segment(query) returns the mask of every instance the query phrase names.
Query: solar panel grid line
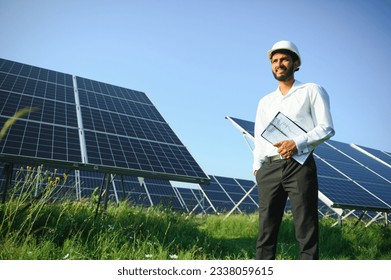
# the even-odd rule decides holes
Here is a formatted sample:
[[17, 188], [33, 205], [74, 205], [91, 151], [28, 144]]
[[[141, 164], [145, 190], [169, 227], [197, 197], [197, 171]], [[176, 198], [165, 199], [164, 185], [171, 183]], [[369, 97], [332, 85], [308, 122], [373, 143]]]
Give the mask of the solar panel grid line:
[[387, 183], [391, 183], [391, 181], [386, 178], [380, 174], [358, 160], [349, 155], [340, 149], [339, 149], [332, 144], [333, 143], [337, 143], [336, 141], [332, 142], [333, 141], [331, 141], [325, 142], [326, 145], [336, 150], [336, 151], [352, 161], [357, 164], [361, 167], [373, 174], [377, 176], [374, 177], [378, 179], [381, 178], [380, 182], [384, 182], [382, 180], [386, 181]]
[[[369, 151], [366, 150], [355, 144], [351, 144], [351, 146], [355, 149], [372, 158], [385, 165], [390, 168], [391, 168], [391, 164], [390, 164], [386, 162]], [[379, 152], [383, 153], [381, 154], [388, 155], [382, 151]], [[390, 156], [390, 160], [391, 162], [391, 158]]]
[[[366, 181], [365, 177], [366, 175], [369, 179], [368, 182], [376, 182], [380, 184], [387, 184], [391, 183], [391, 173], [389, 167], [361, 152], [354, 148], [352, 144], [348, 144], [332, 140], [328, 141], [328, 143], [336, 148], [336, 152], [337, 151], [344, 156], [361, 169], [356, 175], [361, 175], [361, 178], [358, 176], [357, 180]], [[351, 160], [352, 157], [355, 160]], [[344, 162], [348, 162], [346, 159]]]
[[[366, 188], [358, 182], [353, 179], [337, 168], [326, 160], [318, 156], [314, 153], [315, 156], [320, 160], [325, 163], [333, 169], [338, 173], [345, 177], [345, 178], [353, 183], [372, 196], [381, 202], [388, 207], [391, 207], [391, 206], [384, 201], [380, 198], [371, 192]], [[332, 207], [335, 207], [335, 201], [333, 201], [333, 203]], [[341, 204], [343, 203], [338, 203]]]
[[[19, 121], [26, 120], [26, 126], [24, 131], [19, 131], [20, 134], [23, 135], [21, 140], [17, 138], [15, 139], [21, 142], [26, 139], [20, 147], [32, 147], [33, 140], [30, 138], [32, 129], [33, 122], [40, 122], [40, 124], [37, 128], [40, 136], [42, 132], [46, 137], [48, 133], [54, 131], [57, 127], [66, 124], [63, 122], [59, 122], [54, 117], [55, 108], [62, 108], [57, 104], [61, 104], [58, 102], [54, 102], [52, 96], [51, 99], [45, 99], [41, 98], [47, 94], [41, 94], [48, 91], [48, 87], [44, 86], [37, 80], [34, 81], [31, 77], [19, 77], [20, 73], [29, 75], [33, 74], [32, 67], [23, 66], [21, 69], [29, 69], [24, 71], [14, 71], [15, 74], [7, 74], [7, 78], [3, 80], [1, 85], [2, 89], [7, 89], [11, 90], [7, 94], [10, 96], [17, 97], [18, 102], [11, 104], [8, 97], [5, 101], [5, 107], [12, 108], [14, 112], [5, 112], [4, 108], [2, 108], [2, 115], [9, 117], [15, 112], [24, 107], [43, 107], [39, 111], [19, 120]], [[32, 154], [31, 149], [27, 149], [28, 155], [37, 157], [41, 155], [47, 156], [49, 154], [45, 151], [39, 151], [37, 146], [35, 154]], [[53, 95], [57, 95], [57, 88], [53, 85], [48, 83]], [[52, 149], [50, 158], [57, 158], [62, 153], [57, 153]], [[6, 81], [8, 79], [14, 80], [12, 87], [5, 85]], [[51, 145], [55, 139], [50, 138], [52, 140], [46, 141]], [[8, 135], [9, 136], [13, 135], [12, 134], [11, 130]], [[19, 87], [13, 86], [19, 83]], [[51, 127], [44, 124], [53, 125]], [[16, 65], [16, 63], [11, 63], [12, 65]], [[5, 71], [3, 67], [1, 71]], [[29, 136], [25, 134], [29, 132]], [[63, 147], [58, 147], [56, 148], [60, 149]]]

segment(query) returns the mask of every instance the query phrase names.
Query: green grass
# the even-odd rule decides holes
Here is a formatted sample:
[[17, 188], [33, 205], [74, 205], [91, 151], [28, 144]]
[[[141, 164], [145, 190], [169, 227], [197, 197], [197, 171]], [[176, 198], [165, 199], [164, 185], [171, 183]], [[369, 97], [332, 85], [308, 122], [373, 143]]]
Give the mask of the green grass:
[[[66, 175], [60, 178], [38, 166], [36, 170], [29, 168], [19, 171], [16, 177], [16, 183], [10, 191], [6, 203], [0, 205], [0, 259], [4, 260], [17, 259], [52, 260], [71, 259], [87, 260], [168, 259], [197, 260], [236, 259], [254, 259], [258, 225], [257, 214], [245, 215], [232, 215], [227, 218], [223, 215], [190, 215], [173, 212], [166, 208], [160, 207], [145, 208], [124, 202], [119, 205], [109, 204], [107, 209], [95, 217], [96, 205], [96, 198], [74, 201], [68, 200], [56, 201], [54, 195], [66, 180]], [[332, 226], [336, 221], [332, 219], [321, 219], [320, 224], [320, 259], [334, 260], [357, 259], [365, 260], [374, 259], [391, 259], [391, 228], [379, 223], [365, 227], [363, 223], [355, 225], [356, 220], [345, 220], [342, 228]], [[285, 215], [280, 231], [277, 253], [277, 259], [297, 259], [298, 251], [291, 215]]]
[[[233, 215], [226, 219], [222, 216], [190, 216], [172, 212], [163, 208], [143, 208], [123, 203], [119, 206], [110, 205], [106, 211], [94, 219], [96, 205], [87, 200], [77, 202], [68, 202], [46, 203], [38, 208], [34, 205], [27, 208], [15, 210], [14, 202], [9, 201], [0, 207], [1, 222], [0, 235], [0, 259], [102, 259], [106, 260], [113, 259], [183, 259], [187, 260], [232, 259], [253, 259], [255, 255], [255, 242], [257, 234], [257, 215]], [[391, 259], [391, 229], [379, 224], [374, 224], [367, 228], [360, 225], [354, 227], [352, 222], [346, 222], [342, 228], [332, 227], [330, 220], [322, 220], [320, 229], [321, 259]], [[287, 215], [283, 222], [279, 238], [278, 259], [297, 259], [297, 247], [294, 236], [292, 219]], [[12, 207], [14, 218], [10, 221], [7, 215]]]

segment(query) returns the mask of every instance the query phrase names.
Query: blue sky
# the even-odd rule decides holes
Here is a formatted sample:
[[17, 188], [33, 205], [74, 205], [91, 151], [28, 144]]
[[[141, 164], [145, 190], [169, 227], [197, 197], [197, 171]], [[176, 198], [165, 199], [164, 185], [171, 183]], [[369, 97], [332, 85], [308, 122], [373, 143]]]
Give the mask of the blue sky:
[[391, 103], [389, 51], [391, 47], [391, 1], [385, 0], [270, 1], [256, 0], [146, 0], [110, 1], [0, 0], [0, 57], [133, 89], [145, 92], [199, 163], [208, 174], [248, 179], [252, 179], [252, 156], [240, 133], [225, 119], [226, 115], [253, 121], [259, 99], [277, 87], [265, 52], [277, 41], [284, 39], [294, 41], [301, 52], [302, 66], [295, 78], [302, 82], [314, 82], [322, 85], [329, 92], [336, 133], [334, 140], [361, 145], [391, 152]]

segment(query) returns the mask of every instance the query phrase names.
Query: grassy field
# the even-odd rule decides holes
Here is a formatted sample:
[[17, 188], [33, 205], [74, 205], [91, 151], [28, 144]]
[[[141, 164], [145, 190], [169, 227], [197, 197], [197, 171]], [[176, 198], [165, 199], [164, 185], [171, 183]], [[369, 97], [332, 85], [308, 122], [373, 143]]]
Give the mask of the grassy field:
[[[0, 260], [59, 260], [66, 259], [89, 260], [138, 260], [151, 259], [166, 260], [175, 259], [188, 260], [255, 259], [255, 243], [257, 235], [257, 214], [245, 215], [232, 215], [225, 219], [225, 215], [192, 215], [177, 213], [162, 207], [153, 207], [145, 208], [124, 202], [119, 205], [109, 204], [106, 210], [102, 211], [96, 216], [96, 197], [79, 201], [69, 200], [55, 201], [55, 194], [66, 180], [66, 173], [61, 178], [39, 167], [35, 169], [28, 167], [17, 172], [14, 185], [10, 190], [6, 203], [0, 205]], [[376, 259], [391, 260], [391, 227], [376, 223], [366, 228], [363, 224], [355, 225], [355, 220], [345, 220], [343, 227], [332, 227], [336, 220], [323, 218], [320, 222], [320, 257], [327, 260], [356, 259], [369, 260]], [[298, 255], [291, 216], [285, 215], [279, 236], [278, 259], [296, 259]]]
[[[191, 216], [173, 212], [163, 208], [143, 208], [124, 203], [119, 206], [109, 205], [106, 211], [95, 218], [95, 204], [88, 200], [51, 203], [38, 200], [31, 202], [14, 200], [0, 206], [0, 259], [56, 259], [91, 259], [95, 260], [124, 259], [160, 259], [208, 260], [217, 259], [253, 259], [255, 255], [255, 241], [257, 234], [257, 215], [233, 215], [226, 219], [222, 216], [213, 215], [203, 216]], [[321, 259], [391, 259], [391, 228], [380, 224], [374, 224], [367, 228], [361, 225], [353, 226], [353, 221], [347, 221], [342, 228], [330, 226], [335, 220], [322, 219], [320, 225], [320, 245]], [[291, 216], [287, 215], [284, 219], [279, 238], [278, 259], [297, 259], [297, 249]]]
[[[124, 202], [118, 206], [109, 204], [105, 211], [96, 216], [96, 197], [79, 201], [55, 201], [55, 194], [67, 180], [65, 173], [62, 177], [57, 177], [56, 171], [50, 173], [41, 166], [36, 168], [27, 167], [18, 171], [15, 179], [15, 183], [9, 191], [7, 202], [0, 204], [0, 260], [60, 260], [65, 259], [88, 260], [140, 260], [149, 259], [168, 260], [172, 259], [191, 260], [214, 260], [255, 259], [255, 243], [257, 235], [257, 215], [232, 215], [226, 219], [224, 215], [190, 215], [173, 212], [167, 208], [157, 207], [144, 208]], [[373, 224], [369, 227], [347, 220], [342, 228], [332, 226], [336, 220], [322, 219], [320, 223], [320, 259], [331, 260], [357, 259], [366, 260], [378, 259], [391, 260], [391, 227], [380, 224]], [[291, 216], [286, 215], [281, 227], [277, 252], [277, 259], [296, 259], [298, 255]], [[0, 131], [0, 141], [16, 120], [35, 109], [26, 107], [9, 119]]]

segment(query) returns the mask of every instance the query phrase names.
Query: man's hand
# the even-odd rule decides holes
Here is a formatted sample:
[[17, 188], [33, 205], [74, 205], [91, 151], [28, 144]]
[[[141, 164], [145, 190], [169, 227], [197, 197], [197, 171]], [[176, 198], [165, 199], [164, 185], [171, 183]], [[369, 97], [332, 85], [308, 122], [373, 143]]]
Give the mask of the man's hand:
[[283, 140], [285, 141], [281, 141], [273, 145], [278, 148], [277, 152], [282, 156], [285, 158], [291, 158], [297, 151], [296, 143], [292, 140]]

